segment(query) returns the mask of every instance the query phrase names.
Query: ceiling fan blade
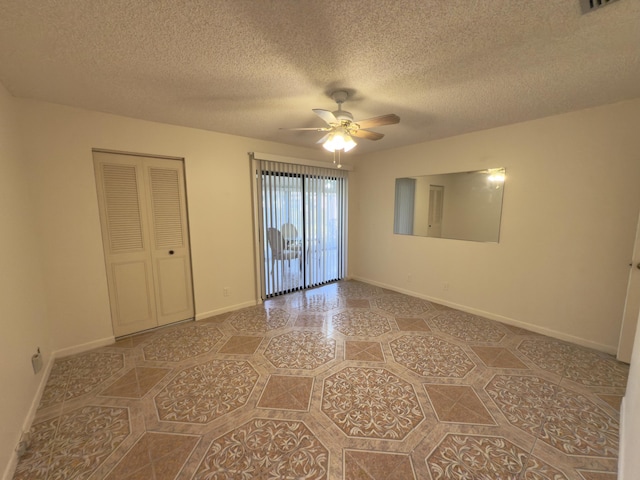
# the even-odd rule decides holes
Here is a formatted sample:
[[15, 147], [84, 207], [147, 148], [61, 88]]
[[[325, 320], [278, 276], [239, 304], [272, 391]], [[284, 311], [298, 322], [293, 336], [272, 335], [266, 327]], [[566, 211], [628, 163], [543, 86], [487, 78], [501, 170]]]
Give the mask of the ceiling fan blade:
[[302, 131], [327, 131], [331, 129], [328, 127], [302, 127], [300, 128], [280, 128], [281, 130]]
[[365, 130], [356, 130], [358, 131], [354, 131], [350, 132], [351, 136], [371, 140], [378, 140], [384, 137], [384, 134], [379, 133]]
[[361, 129], [365, 129], [375, 127], [400, 123], [400, 117], [394, 114], [388, 114], [363, 120], [355, 122], [354, 123], [358, 124]]
[[315, 143], [319, 144], [324, 143], [329, 137], [331, 134], [332, 133], [328, 133], [322, 137], [322, 138]]
[[321, 109], [313, 109], [313, 112], [326, 122], [326, 123], [330, 125], [333, 124], [338, 124], [340, 123], [336, 118], [332, 112], [327, 110]]

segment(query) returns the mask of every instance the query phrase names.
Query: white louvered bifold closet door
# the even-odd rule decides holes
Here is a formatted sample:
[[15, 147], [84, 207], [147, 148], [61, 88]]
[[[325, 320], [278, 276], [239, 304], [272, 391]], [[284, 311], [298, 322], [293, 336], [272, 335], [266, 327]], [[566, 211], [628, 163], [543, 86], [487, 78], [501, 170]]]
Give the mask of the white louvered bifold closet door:
[[169, 323], [192, 318], [194, 313], [183, 172], [182, 161], [98, 152], [94, 152], [94, 160], [113, 327], [115, 337], [133, 333]]

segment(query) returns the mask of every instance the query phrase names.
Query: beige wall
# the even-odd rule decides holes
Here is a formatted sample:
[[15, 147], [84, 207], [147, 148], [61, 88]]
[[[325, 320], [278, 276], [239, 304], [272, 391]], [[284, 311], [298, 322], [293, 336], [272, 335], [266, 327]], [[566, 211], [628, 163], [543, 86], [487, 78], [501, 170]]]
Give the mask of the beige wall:
[[40, 254], [36, 239], [33, 211], [28, 182], [29, 168], [20, 149], [20, 141], [16, 125], [13, 99], [0, 83], [0, 307], [0, 403], [0, 474], [6, 477], [15, 464], [14, 450], [19, 440], [23, 427], [28, 425], [35, 408], [33, 404], [45, 370], [34, 376], [30, 358], [39, 346], [46, 362], [50, 357], [51, 350], [49, 337], [50, 329], [44, 302]]
[[[617, 346], [640, 202], [638, 183], [640, 176], [640, 100], [626, 102], [372, 154], [358, 161], [352, 175], [350, 271], [354, 277], [418, 295], [613, 353]], [[500, 243], [496, 244], [393, 235], [394, 178], [482, 169], [490, 167], [507, 167]]]
[[[46, 285], [46, 301], [49, 309], [53, 349], [64, 354], [109, 342], [113, 336], [111, 324], [91, 148], [180, 157], [185, 158], [196, 311], [198, 318], [255, 303], [252, 214], [248, 152], [255, 151], [329, 161], [320, 149], [309, 150], [205, 131], [143, 121], [20, 99], [17, 103], [21, 128], [25, 137], [24, 156], [30, 169]], [[223, 297], [223, 287], [228, 287], [231, 295]]]

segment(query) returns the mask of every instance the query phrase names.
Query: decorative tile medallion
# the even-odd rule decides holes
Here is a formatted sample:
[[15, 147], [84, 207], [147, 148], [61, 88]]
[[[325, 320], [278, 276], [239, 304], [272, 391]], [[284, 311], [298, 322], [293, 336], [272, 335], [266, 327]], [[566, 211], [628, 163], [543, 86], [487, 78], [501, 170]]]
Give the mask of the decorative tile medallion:
[[85, 406], [53, 419], [35, 424], [32, 428], [32, 444], [29, 450], [19, 461], [13, 480], [52, 479], [87, 479], [127, 437], [130, 433], [129, 416], [127, 408], [92, 406]]
[[179, 328], [175, 328], [153, 340], [151, 343], [143, 348], [143, 352], [145, 360], [149, 360], [179, 362], [208, 352], [212, 350], [216, 344], [223, 336], [219, 329], [211, 324], [194, 324]]
[[281, 308], [266, 308], [259, 304], [258, 306], [246, 308], [231, 316], [230, 324], [237, 330], [244, 333], [261, 333], [283, 327], [287, 324], [291, 315]]
[[55, 361], [41, 399], [39, 408], [47, 407], [89, 393], [102, 383], [124, 367], [124, 358], [123, 354], [96, 352], [91, 352], [60, 359]]
[[496, 479], [557, 480], [568, 479], [563, 473], [502, 437], [451, 434], [447, 434], [426, 460], [427, 465], [433, 480], [447, 480], [454, 479], [465, 480], [476, 479], [491, 480]]
[[160, 420], [166, 421], [205, 424], [242, 406], [246, 403], [259, 376], [247, 361], [214, 360], [180, 371], [172, 381], [156, 395], [155, 400], [156, 409]]
[[192, 480], [235, 479], [328, 479], [328, 451], [315, 436], [302, 422], [255, 419], [246, 423], [213, 441]]
[[424, 416], [415, 392], [411, 384], [383, 368], [347, 367], [328, 377], [324, 381], [322, 401], [322, 410], [347, 436], [401, 440], [423, 420]]
[[625, 387], [628, 374], [629, 366], [617, 361], [613, 358], [582, 347], [546, 337], [526, 339], [521, 342], [517, 349], [542, 369], [562, 375], [575, 382], [588, 386], [598, 386]]
[[314, 369], [334, 359], [335, 355], [336, 343], [334, 339], [328, 338], [322, 332], [310, 331], [296, 331], [289, 333], [280, 335], [272, 338], [267, 347], [264, 355], [272, 364], [278, 368], [303, 369]]
[[378, 336], [391, 331], [389, 320], [385, 317], [374, 312], [368, 311], [347, 311], [332, 316], [332, 324], [334, 329], [347, 336], [358, 336], [369, 337]]
[[474, 364], [461, 347], [448, 342], [431, 335], [404, 335], [390, 342], [391, 350], [395, 361], [422, 376], [462, 378], [475, 368]]
[[433, 310], [434, 308], [430, 302], [405, 295], [393, 294], [391, 295], [386, 295], [375, 299], [374, 302], [377, 308], [393, 315], [402, 316], [418, 316], [429, 310]]
[[468, 342], [498, 342], [504, 338], [505, 334], [498, 326], [497, 322], [462, 311], [450, 309], [441, 311], [429, 318], [438, 329], [452, 336]]
[[584, 396], [536, 376], [495, 375], [484, 388], [511, 424], [526, 432], [538, 437], [546, 443], [568, 455], [608, 457], [617, 458], [618, 440], [618, 422], [603, 410]]

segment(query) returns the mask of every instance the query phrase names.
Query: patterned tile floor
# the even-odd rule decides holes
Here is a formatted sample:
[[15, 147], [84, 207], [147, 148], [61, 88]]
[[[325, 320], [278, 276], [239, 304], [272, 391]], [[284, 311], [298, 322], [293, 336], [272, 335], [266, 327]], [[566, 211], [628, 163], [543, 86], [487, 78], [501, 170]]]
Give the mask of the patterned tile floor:
[[55, 361], [33, 427], [33, 446], [19, 463], [14, 479], [108, 479], [112, 480], [219, 479], [431, 479], [614, 480], [616, 476], [619, 407], [629, 368], [608, 355], [363, 283], [346, 281], [284, 296], [256, 306], [198, 322], [187, 323], [123, 339], [110, 346]]

